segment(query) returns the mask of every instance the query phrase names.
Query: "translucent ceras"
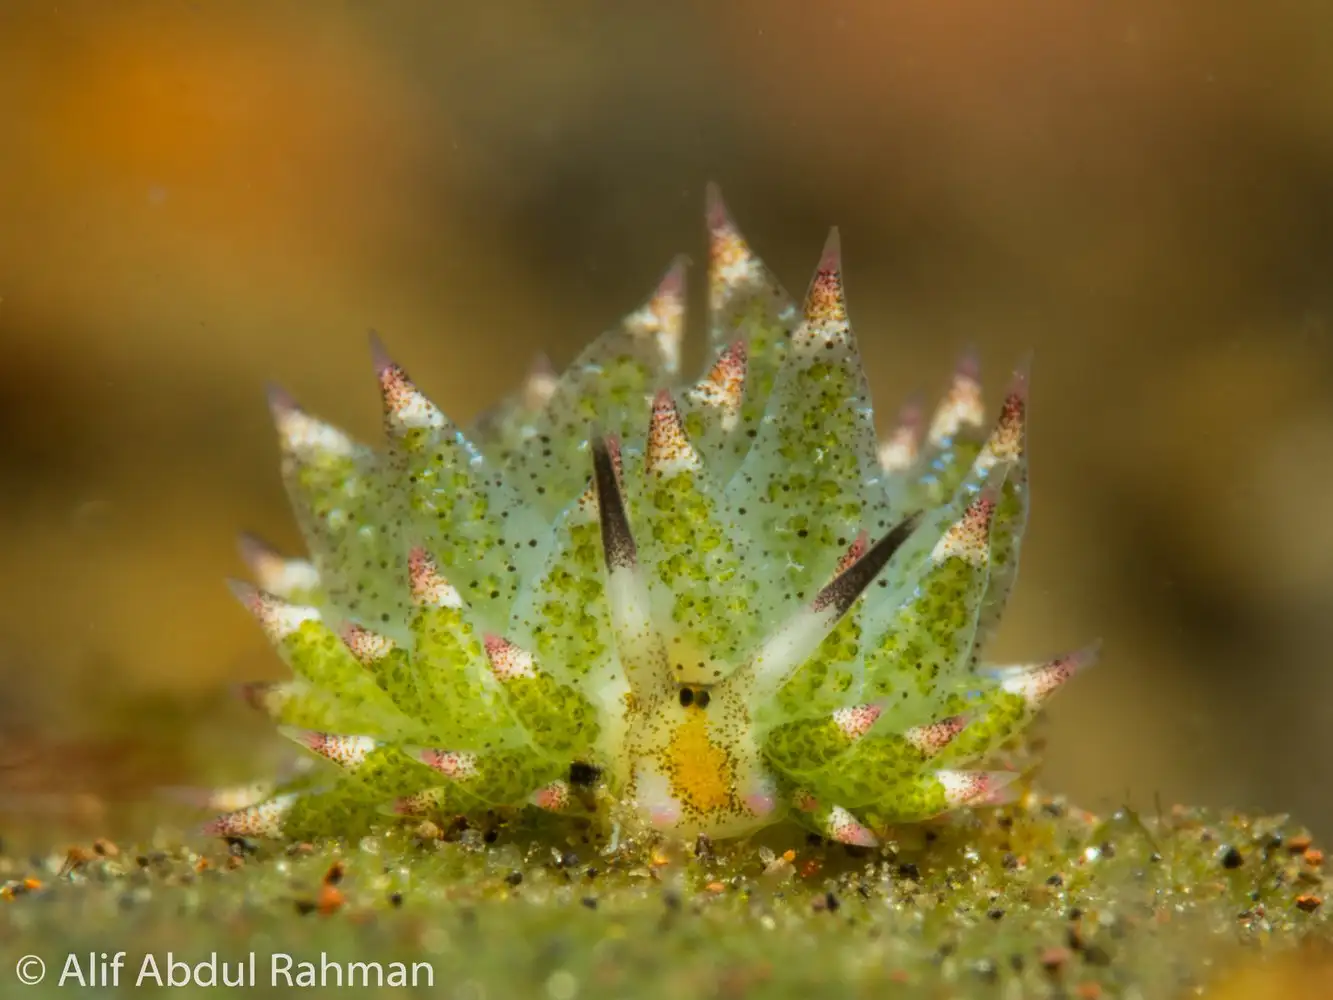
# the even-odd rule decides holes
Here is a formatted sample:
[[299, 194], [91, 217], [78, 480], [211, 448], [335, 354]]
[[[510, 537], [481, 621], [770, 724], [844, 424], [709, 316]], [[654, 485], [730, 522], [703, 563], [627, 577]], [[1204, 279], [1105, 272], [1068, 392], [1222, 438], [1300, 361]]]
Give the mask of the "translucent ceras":
[[466, 430], [454, 424], [375, 343], [387, 443], [373, 450], [302, 410], [282, 391], [271, 393], [285, 482], [309, 551], [309, 561], [284, 558], [252, 538], [242, 545], [256, 582], [234, 587], [293, 672], [291, 680], [246, 686], [246, 697], [323, 766], [292, 779], [218, 793], [231, 810], [207, 827], [219, 836], [357, 836], [389, 815], [451, 818], [532, 807], [683, 836], [736, 837], [787, 817], [832, 840], [871, 846], [884, 827], [1002, 800], [1013, 774], [987, 767], [999, 747], [1021, 731], [1052, 693], [1094, 657], [1090, 649], [1023, 666], [987, 667], [979, 659], [1013, 588], [1028, 511], [1026, 372], [1015, 373], [996, 420], [987, 428], [975, 362], [964, 361], [932, 417], [910, 404], [881, 441], [845, 304], [838, 237], [830, 236], [802, 307], [788, 298], [710, 190], [708, 198], [710, 341], [706, 371], [694, 382], [679, 375], [685, 294], [683, 261], [673, 265], [644, 305], [590, 344], [561, 375], [538, 363], [519, 389]]

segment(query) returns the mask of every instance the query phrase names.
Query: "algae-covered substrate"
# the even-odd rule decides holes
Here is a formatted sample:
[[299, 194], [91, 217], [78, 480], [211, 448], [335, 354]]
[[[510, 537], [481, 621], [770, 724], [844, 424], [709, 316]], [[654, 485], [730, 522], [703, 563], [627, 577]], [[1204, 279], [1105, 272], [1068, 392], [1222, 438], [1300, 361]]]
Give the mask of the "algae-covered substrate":
[[[783, 826], [758, 841], [680, 847], [629, 845], [612, 855], [567, 826], [389, 830], [353, 843], [279, 845], [241, 841], [215, 842], [163, 833], [142, 846], [96, 842], [34, 858], [5, 857], [0, 926], [5, 996], [71, 996], [118, 979], [121, 994], [138, 995], [190, 979], [171, 994], [214, 993], [242, 974], [247, 995], [284, 995], [313, 980], [320, 996], [348, 990], [358, 995], [508, 997], [970, 996], [1173, 997], [1240, 964], [1326, 939], [1320, 853], [1304, 830], [1283, 818], [1258, 819], [1177, 809], [1146, 817], [1127, 809], [1100, 819], [1055, 800], [1029, 796], [1020, 804], [905, 829], [876, 851], [821, 843]], [[9, 984], [36, 972], [33, 955], [46, 967], [42, 983], [19, 988]]]

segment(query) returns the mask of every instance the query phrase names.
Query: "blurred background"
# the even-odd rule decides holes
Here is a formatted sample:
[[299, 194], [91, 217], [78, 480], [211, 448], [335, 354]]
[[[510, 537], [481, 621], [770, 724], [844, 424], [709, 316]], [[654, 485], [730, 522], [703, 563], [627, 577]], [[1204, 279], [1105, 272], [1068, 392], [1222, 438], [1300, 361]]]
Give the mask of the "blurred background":
[[[997, 657], [1041, 657], [1104, 636], [1104, 662], [1060, 697], [1051, 715], [1045, 783], [1096, 809], [1186, 801], [1294, 814], [1333, 836], [1333, 516], [1333, 19], [1310, 4], [1051, 0], [796, 0], [255, 4], [6, 0], [0, 13], [0, 653], [0, 819], [115, 821], [149, 784], [187, 781], [248, 753], [265, 729], [231, 700], [226, 685], [283, 670], [221, 579], [242, 573], [233, 538], [244, 527], [295, 549], [262, 384], [275, 378], [313, 410], [373, 441], [380, 412], [364, 339], [371, 326], [451, 415], [467, 420], [515, 382], [540, 348], [561, 362], [641, 300], [675, 252], [703, 261], [703, 183], [717, 179], [746, 235], [794, 293], [803, 293], [828, 225], [841, 225], [854, 321], [884, 420], [908, 391], [941, 391], [958, 351], [976, 342], [996, 394], [1012, 361], [1034, 348], [1033, 518], [1016, 597]], [[691, 306], [703, 320], [699, 266]]]

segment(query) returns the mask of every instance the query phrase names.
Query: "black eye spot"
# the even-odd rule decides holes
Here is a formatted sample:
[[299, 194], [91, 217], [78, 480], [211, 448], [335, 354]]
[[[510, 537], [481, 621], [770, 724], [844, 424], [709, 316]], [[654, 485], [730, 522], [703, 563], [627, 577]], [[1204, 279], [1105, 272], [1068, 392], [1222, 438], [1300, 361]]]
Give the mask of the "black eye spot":
[[697, 705], [701, 708], [706, 708], [712, 699], [707, 689], [699, 691], [695, 700]]
[[681, 687], [679, 694], [679, 701], [682, 706], [687, 707], [693, 703], [694, 699], [694, 692], [691, 688], [685, 687]]
[[568, 775], [568, 780], [571, 785], [578, 787], [590, 787], [596, 783], [600, 776], [600, 769], [593, 765], [582, 761], [575, 761], [570, 764]]

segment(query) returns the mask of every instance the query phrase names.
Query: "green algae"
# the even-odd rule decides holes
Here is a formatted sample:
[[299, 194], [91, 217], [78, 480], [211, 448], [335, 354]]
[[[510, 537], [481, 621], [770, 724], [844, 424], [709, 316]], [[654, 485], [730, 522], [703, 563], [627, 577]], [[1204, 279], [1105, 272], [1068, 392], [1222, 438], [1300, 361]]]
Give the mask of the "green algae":
[[428, 963], [433, 989], [418, 969], [418, 987], [357, 988], [357, 995], [437, 995], [482, 998], [833, 996], [1014, 996], [1171, 997], [1216, 980], [1237, 963], [1330, 937], [1318, 853], [1301, 827], [1285, 819], [1177, 809], [1160, 816], [1139, 816], [1127, 808], [1103, 819], [1031, 794], [1015, 805], [902, 829], [875, 851], [822, 842], [790, 827], [770, 828], [761, 838], [682, 849], [630, 843], [615, 851], [552, 819], [447, 832], [400, 827], [360, 840], [279, 846], [256, 842], [198, 842], [161, 833], [149, 844], [0, 861], [8, 885], [0, 909], [0, 977], [13, 977], [20, 955], [35, 954], [46, 962], [47, 978], [22, 996], [70, 995], [77, 976], [57, 985], [71, 953], [87, 977], [101, 954], [126, 953], [119, 989], [128, 996], [148, 954], [165, 977], [168, 955], [191, 964], [256, 957], [255, 996], [288, 994], [286, 981], [271, 981], [273, 954], [307, 962]]

